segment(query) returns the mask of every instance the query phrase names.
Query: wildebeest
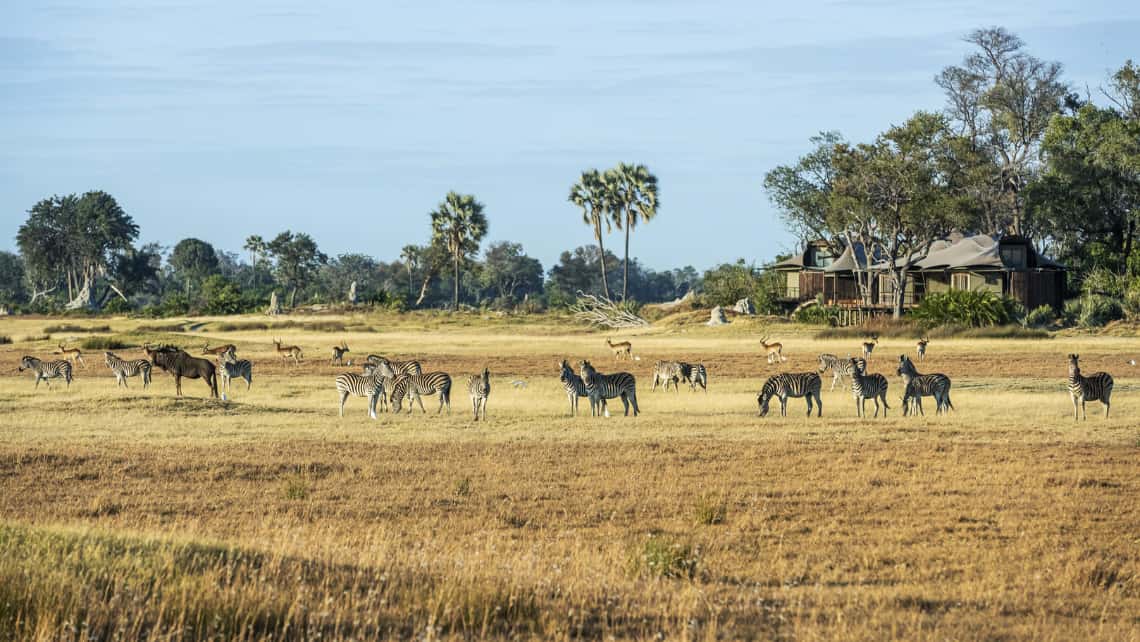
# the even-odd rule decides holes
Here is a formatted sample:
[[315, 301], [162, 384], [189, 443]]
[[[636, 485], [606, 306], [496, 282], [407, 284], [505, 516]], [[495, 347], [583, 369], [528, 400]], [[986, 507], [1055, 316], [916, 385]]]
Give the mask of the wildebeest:
[[181, 381], [182, 377], [193, 378], [203, 378], [211, 390], [211, 397], [215, 398], [219, 397], [216, 379], [216, 370], [214, 364], [209, 360], [195, 357], [174, 346], [162, 345], [152, 349], [149, 345], [144, 345], [144, 350], [154, 365], [173, 375], [175, 379], [177, 396], [182, 396]]

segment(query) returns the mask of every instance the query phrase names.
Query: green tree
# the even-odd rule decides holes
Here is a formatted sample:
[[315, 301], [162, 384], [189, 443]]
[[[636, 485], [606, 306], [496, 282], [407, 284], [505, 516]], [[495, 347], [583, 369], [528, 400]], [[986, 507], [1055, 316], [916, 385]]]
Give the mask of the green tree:
[[187, 238], [178, 242], [171, 251], [168, 261], [175, 275], [184, 285], [184, 293], [187, 298], [191, 297], [192, 285], [199, 284], [209, 276], [219, 273], [220, 269], [217, 254], [213, 246], [209, 243], [196, 238]]
[[22, 302], [27, 297], [24, 283], [25, 275], [23, 261], [20, 256], [9, 252], [0, 252], [0, 305], [9, 306]]
[[408, 290], [407, 295], [409, 299], [414, 295], [414, 273], [419, 266], [422, 251], [418, 246], [409, 244], [404, 246], [401, 251], [399, 258], [405, 269], [408, 280]]
[[620, 229], [625, 231], [625, 249], [623, 259], [623, 281], [622, 300], [626, 299], [628, 294], [629, 274], [629, 245], [631, 233], [639, 222], [648, 222], [654, 218], [659, 206], [657, 178], [643, 165], [637, 164], [619, 163], [616, 167], [605, 172], [603, 179], [608, 196], [607, 200], [614, 223]]
[[1121, 276], [1138, 274], [1136, 243], [1140, 211], [1140, 120], [1128, 119], [1120, 110], [1087, 104], [1074, 114], [1054, 118], [1047, 131], [1043, 146], [1046, 167], [1040, 178], [1029, 187], [1027, 199], [1028, 210], [1045, 222], [1060, 251], [1062, 259], [1081, 272], [1103, 267]]
[[1039, 147], [1050, 119], [1062, 110], [1068, 99], [1068, 86], [1061, 78], [1062, 68], [1060, 63], [1043, 61], [1027, 54], [1021, 39], [999, 26], [971, 32], [964, 40], [976, 48], [961, 65], [946, 67], [936, 78], [936, 83], [945, 91], [947, 98], [947, 113], [977, 154], [971, 175], [977, 201], [985, 205], [982, 230], [991, 234], [1008, 233], [1040, 237], [1024, 216], [1024, 189], [1033, 179], [1038, 169]]
[[138, 235], [138, 227], [111, 195], [101, 191], [91, 191], [79, 197], [72, 195], [41, 200], [30, 210], [28, 219], [19, 229], [17, 239], [26, 267], [34, 282], [44, 284], [66, 282], [70, 300], [69, 307], [90, 307], [94, 305], [94, 281], [106, 272], [115, 252], [129, 250]]
[[611, 211], [608, 198], [610, 193], [601, 173], [595, 169], [590, 169], [583, 172], [577, 182], [571, 186], [569, 201], [582, 209], [583, 222], [592, 227], [595, 240], [597, 241], [602, 283], [603, 296], [607, 299], [611, 299], [611, 292], [608, 283], [606, 260], [607, 255], [604, 246], [603, 223], [607, 234], [612, 230], [612, 220], [609, 215]]
[[477, 201], [473, 195], [463, 195], [451, 190], [440, 204], [430, 215], [431, 219], [433, 244], [445, 249], [452, 262], [454, 282], [453, 310], [457, 311], [459, 302], [460, 262], [479, 250], [479, 244], [486, 233], [488, 226], [483, 204]]
[[220, 315], [241, 313], [243, 304], [241, 289], [236, 283], [220, 274], [213, 274], [203, 281], [201, 287], [202, 299], [207, 313]]
[[285, 287], [289, 288], [289, 307], [295, 307], [297, 291], [309, 285], [320, 266], [327, 262], [327, 256], [319, 251], [317, 244], [308, 234], [302, 233], [295, 234], [288, 230], [281, 233], [266, 245], [267, 252], [275, 261], [275, 270], [278, 281]]
[[542, 291], [543, 270], [540, 261], [526, 255], [521, 244], [509, 242], [500, 242], [489, 245], [484, 256], [484, 268], [480, 276], [483, 286], [494, 290], [497, 297], [502, 303], [512, 303], [522, 294], [536, 294]]

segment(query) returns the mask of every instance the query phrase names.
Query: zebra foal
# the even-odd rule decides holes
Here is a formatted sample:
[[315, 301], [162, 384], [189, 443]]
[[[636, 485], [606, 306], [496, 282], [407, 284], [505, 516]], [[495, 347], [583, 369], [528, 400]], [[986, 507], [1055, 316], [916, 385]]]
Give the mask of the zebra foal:
[[1086, 377], [1082, 375], [1080, 371], [1078, 354], [1069, 354], [1068, 388], [1074, 408], [1074, 420], [1078, 420], [1078, 409], [1085, 420], [1086, 419], [1085, 402], [1100, 400], [1105, 409], [1105, 419], [1109, 416], [1111, 395], [1114, 385], [1114, 381], [1111, 375], [1105, 372], [1096, 372]]
[[489, 369], [485, 368], [481, 375], [473, 375], [468, 378], [468, 390], [473, 409], [474, 416], [474, 420], [478, 422], [481, 412], [484, 422], [486, 419], [486, 406], [490, 391], [489, 374]]
[[774, 397], [779, 399], [780, 403], [781, 416], [787, 416], [787, 402], [789, 397], [802, 397], [806, 399], [807, 407], [807, 416], [811, 416], [813, 405], [813, 398], [817, 409], [817, 416], [822, 416], [821, 385], [821, 379], [818, 373], [812, 372], [805, 373], [785, 373], [774, 375], [767, 380], [757, 397], [760, 417], [768, 415], [770, 400]]
[[46, 362], [31, 356], [23, 356], [18, 371], [32, 370], [35, 375], [35, 388], [38, 388], [39, 381], [43, 380], [46, 386], [50, 389], [50, 380], [56, 378], [64, 378], [68, 388], [72, 380], [72, 364], [66, 360], [61, 360]]
[[147, 359], [125, 360], [109, 351], [104, 351], [104, 361], [116, 378], [117, 386], [127, 387], [127, 377], [141, 376], [144, 390], [148, 387], [151, 382], [152, 365]]
[[629, 415], [631, 405], [635, 416], [639, 416], [639, 410], [636, 397], [636, 379], [631, 373], [622, 372], [611, 374], [599, 374], [587, 360], [582, 360], [579, 365], [582, 380], [584, 381], [591, 406], [591, 416], [598, 416], [606, 412], [605, 400], [621, 397], [625, 411], [625, 416]]
[[[830, 370], [834, 373], [830, 390], [834, 391], [836, 384], [842, 381], [844, 377], [851, 377], [853, 369], [850, 359], [842, 359], [833, 354], [823, 353], [818, 356], [819, 364], [818, 371], [821, 375]], [[866, 359], [858, 358], [854, 359], [864, 371], [866, 367]]]
[[219, 367], [223, 389], [227, 389], [231, 382], [231, 380], [236, 378], [245, 380], [247, 384], [247, 391], [250, 390], [252, 382], [252, 364], [249, 360], [243, 359], [237, 359], [235, 351], [231, 349], [222, 353], [219, 357]]

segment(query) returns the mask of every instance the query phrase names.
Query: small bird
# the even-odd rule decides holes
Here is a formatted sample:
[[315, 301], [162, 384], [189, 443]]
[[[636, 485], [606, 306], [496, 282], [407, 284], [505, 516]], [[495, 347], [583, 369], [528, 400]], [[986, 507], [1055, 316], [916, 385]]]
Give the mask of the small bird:
[[1131, 359], [1126, 363], [1131, 366], [1135, 366], [1136, 365], [1136, 361], [1135, 359]]

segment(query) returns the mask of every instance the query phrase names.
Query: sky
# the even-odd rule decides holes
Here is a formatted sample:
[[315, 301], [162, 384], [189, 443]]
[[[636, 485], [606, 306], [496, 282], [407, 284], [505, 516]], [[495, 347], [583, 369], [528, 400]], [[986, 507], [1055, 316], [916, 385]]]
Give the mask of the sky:
[[[33, 204], [46, 196], [99, 189], [110, 192], [141, 227], [140, 241], [170, 245], [192, 236], [237, 253], [251, 233], [269, 237], [285, 229], [310, 233], [328, 255], [358, 252], [393, 261], [404, 245], [429, 241], [429, 213], [450, 189], [475, 195], [487, 208], [490, 241], [515, 240], [549, 269], [561, 251], [594, 242], [567, 194], [583, 169], [633, 162], [646, 164], [660, 179], [659, 217], [634, 231], [630, 253], [655, 270], [691, 265], [700, 269], [740, 258], [761, 263], [796, 246], [762, 190], [764, 173], [809, 151], [812, 134], [836, 129], [851, 141], [865, 141], [919, 109], [940, 110], [945, 102], [932, 77], [968, 53], [962, 37], [972, 29], [1000, 24], [1023, 38], [1031, 55], [1064, 63], [1068, 82], [1092, 93], [1126, 58], [1140, 59], [1140, 3], [1125, 1], [933, 1], [884, 0], [768, 2], [630, 0], [289, 2], [284, 0], [47, 2], [28, 0], [5, 7], [0, 25], [0, 249], [15, 250], [15, 233]], [[612, 235], [606, 245], [620, 254], [622, 238]]]

